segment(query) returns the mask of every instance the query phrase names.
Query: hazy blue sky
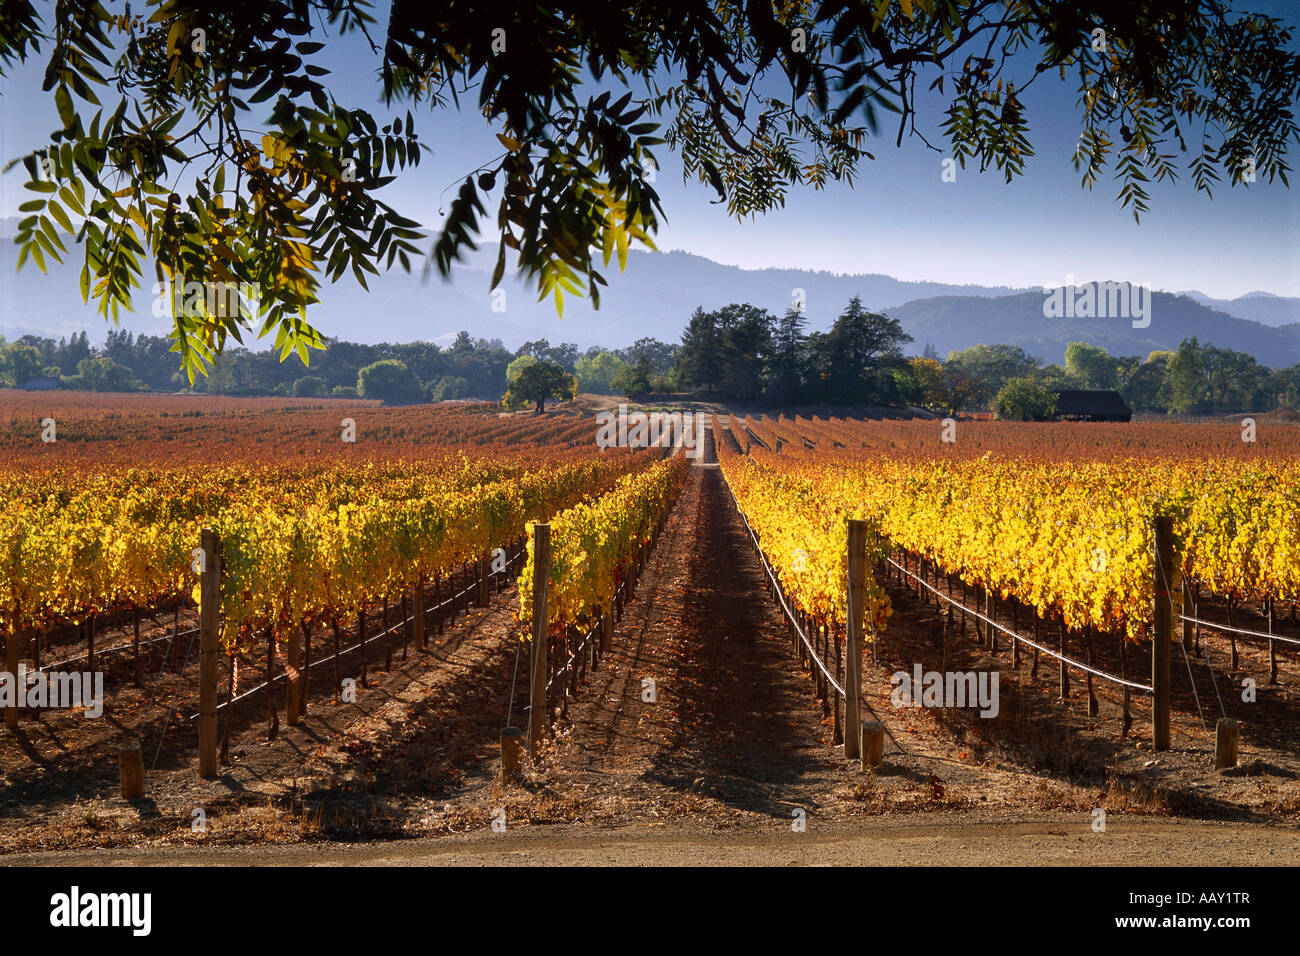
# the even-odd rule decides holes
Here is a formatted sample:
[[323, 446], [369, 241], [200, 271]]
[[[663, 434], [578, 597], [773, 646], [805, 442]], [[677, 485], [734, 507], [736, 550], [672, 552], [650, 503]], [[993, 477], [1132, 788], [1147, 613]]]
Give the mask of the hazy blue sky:
[[[785, 208], [742, 224], [729, 219], [707, 186], [683, 182], [676, 158], [661, 146], [658, 182], [668, 220], [657, 239], [660, 249], [682, 249], [742, 267], [787, 266], [845, 272], [882, 272], [904, 279], [1019, 286], [1063, 283], [1067, 275], [1147, 282], [1168, 290], [1196, 289], [1218, 297], [1232, 297], [1254, 290], [1300, 296], [1300, 192], [1261, 182], [1247, 188], [1218, 188], [1212, 200], [1194, 192], [1186, 175], [1176, 185], [1152, 185], [1152, 208], [1140, 226], [1113, 200], [1118, 187], [1109, 178], [1089, 193], [1069, 161], [1079, 132], [1073, 80], [1041, 78], [1026, 97], [1035, 153], [1024, 176], [1007, 185], [999, 174], [961, 170], [955, 183], [941, 182], [941, 154], [910, 138], [897, 150], [890, 113], [871, 148], [878, 158], [863, 165], [855, 188], [833, 185], [821, 193], [803, 188], [792, 189]], [[417, 131], [436, 153], [380, 195], [416, 220], [436, 227], [441, 209], [467, 172], [501, 151], [470, 100], [459, 114], [446, 111], [416, 115]], [[53, 101], [40, 93], [41, 63], [11, 70], [0, 97], [0, 153], [6, 161], [44, 143], [57, 122]], [[324, 63], [335, 70], [337, 95], [347, 104], [378, 107], [377, 58], [360, 39], [349, 37]], [[24, 199], [21, 167], [0, 179], [0, 216], [13, 216]], [[1254, 2], [1249, 6], [1300, 21], [1300, 2]], [[919, 124], [933, 143], [941, 144], [935, 99]], [[378, 3], [379, 37], [386, 17], [385, 4]], [[354, 95], [370, 87], [374, 99]]]

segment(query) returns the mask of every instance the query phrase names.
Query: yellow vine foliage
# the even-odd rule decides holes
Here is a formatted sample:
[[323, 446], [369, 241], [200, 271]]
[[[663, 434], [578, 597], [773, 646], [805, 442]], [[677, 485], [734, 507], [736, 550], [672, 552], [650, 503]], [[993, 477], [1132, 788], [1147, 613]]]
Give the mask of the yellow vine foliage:
[[[550, 542], [551, 562], [548, 576], [547, 609], [548, 630], [552, 632], [591, 621], [598, 610], [611, 602], [639, 547], [647, 542], [657, 523], [681, 493], [691, 462], [680, 455], [659, 461], [644, 471], [623, 476], [614, 488], [602, 496], [578, 504], [550, 518]], [[533, 616], [532, 589], [535, 559], [531, 524], [527, 536], [527, 559], [519, 580], [519, 622], [530, 629]]]
[[[846, 589], [848, 520], [855, 518], [871, 519], [849, 495], [831, 499], [808, 477], [777, 472], [731, 450], [719, 439], [719, 457], [723, 472], [742, 513], [759, 538], [760, 547], [785, 591], [798, 609], [842, 635], [847, 627]], [[887, 592], [871, 571], [884, 556], [883, 541], [869, 522], [866, 563], [864, 615], [865, 638], [884, 630], [893, 612]]]
[[[1177, 602], [1182, 574], [1198, 581], [1214, 593], [1238, 598], [1300, 600], [1300, 463], [1282, 457], [1245, 462], [1227, 457], [1175, 458], [1158, 455], [1094, 460], [1039, 460], [1027, 454], [955, 458], [909, 453], [887, 455], [856, 438], [875, 433], [848, 425], [828, 427], [750, 422], [769, 447], [752, 444], [748, 456], [730, 453], [746, 466], [723, 459], [729, 478], [752, 467], [781, 479], [786, 498], [814, 502], [814, 513], [799, 518], [803, 537], [816, 521], [815, 509], [870, 519], [889, 543], [920, 555], [967, 582], [1028, 604], [1042, 617], [1059, 617], [1069, 629], [1092, 628], [1140, 639], [1149, 635], [1154, 599], [1153, 519], [1160, 514], [1172, 516], [1180, 569], [1170, 585]], [[800, 536], [778, 531], [791, 539], [780, 547], [796, 546]], [[816, 584], [806, 597], [818, 608]]]
[[0, 623], [8, 634], [132, 605], [142, 607], [196, 595], [198, 578], [191, 565], [202, 527], [211, 526], [221, 538], [223, 639], [229, 646], [245, 642], [256, 629], [345, 614], [463, 561], [479, 558], [523, 533], [526, 523], [569, 507], [655, 460], [649, 452], [542, 449], [527, 454], [469, 459], [460, 453], [418, 463], [336, 464], [313, 469], [237, 466], [207, 470], [153, 469], [94, 476], [52, 473], [29, 480], [11, 476], [0, 479]]

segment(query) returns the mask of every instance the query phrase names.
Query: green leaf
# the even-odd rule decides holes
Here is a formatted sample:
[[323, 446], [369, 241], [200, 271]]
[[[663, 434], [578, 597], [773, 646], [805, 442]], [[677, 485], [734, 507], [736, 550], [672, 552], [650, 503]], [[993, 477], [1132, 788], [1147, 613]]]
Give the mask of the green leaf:
[[[65, 204], [70, 208], [79, 216], [84, 216], [84, 210], [80, 201], [72, 189], [66, 185], [60, 188], [58, 194]], [[78, 182], [74, 179], [73, 182]]]
[[69, 218], [66, 213], [58, 203], [50, 201], [48, 208], [49, 213], [66, 231], [70, 233], [74, 231], [73, 227]]
[[367, 283], [364, 276], [364, 273], [358, 264], [359, 260], [355, 259], [352, 262], [352, 268], [355, 276], [359, 284], [367, 291], [369, 291]]
[[259, 103], [268, 99], [279, 91], [281, 84], [278, 78], [272, 77], [258, 90], [249, 99], [249, 103]]
[[493, 271], [492, 276], [490, 290], [494, 290], [502, 280], [506, 263], [504, 243], [499, 246], [499, 252], [498, 259]]
[[77, 117], [71, 98], [66, 85], [60, 85], [55, 93], [55, 103], [64, 128], [67, 129], [73, 126]]

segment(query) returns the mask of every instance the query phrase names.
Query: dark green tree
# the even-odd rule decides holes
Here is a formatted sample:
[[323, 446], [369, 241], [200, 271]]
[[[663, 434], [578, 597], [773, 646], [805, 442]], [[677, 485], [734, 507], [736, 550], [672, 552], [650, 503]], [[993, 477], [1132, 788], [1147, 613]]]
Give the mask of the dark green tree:
[[553, 398], [559, 399], [574, 398], [578, 393], [577, 379], [557, 363], [547, 360], [540, 360], [524, 366], [512, 380], [503, 401], [509, 408], [525, 402], [533, 402], [537, 413], [544, 413], [546, 400]]
[[1135, 411], [1156, 412], [1163, 413], [1169, 411], [1171, 399], [1169, 366], [1176, 353], [1168, 350], [1157, 350], [1151, 352], [1146, 359], [1131, 373], [1126, 384], [1122, 385], [1121, 392], [1126, 401]]
[[574, 370], [582, 391], [598, 394], [610, 394], [614, 392], [612, 383], [617, 374], [628, 364], [612, 352], [596, 349], [579, 359]]
[[651, 362], [652, 376], [657, 377], [668, 375], [673, 369], [677, 353], [680, 346], [663, 342], [651, 337], [643, 337], [636, 340], [631, 346], [615, 351], [617, 355], [624, 361], [630, 364], [635, 364], [644, 356], [648, 356]]
[[294, 381], [292, 388], [292, 394], [297, 397], [320, 397], [328, 394], [328, 388], [324, 380], [318, 376], [304, 376]]
[[809, 343], [804, 331], [806, 320], [800, 311], [792, 307], [788, 309], [777, 323], [773, 332], [767, 382], [767, 397], [778, 404], [796, 403], [802, 400], [806, 395], [809, 358]]
[[387, 405], [413, 404], [423, 401], [423, 387], [419, 380], [404, 363], [395, 359], [385, 359], [362, 368], [357, 377], [357, 391], [361, 398], [378, 399]]
[[87, 333], [83, 331], [70, 337], [65, 348], [61, 347], [56, 361], [52, 364], [57, 364], [62, 368], [64, 375], [72, 375], [76, 373], [81, 361], [90, 357], [92, 349], [88, 340]]
[[130, 369], [120, 365], [106, 355], [83, 360], [79, 364], [77, 378], [81, 389], [99, 392], [127, 392], [136, 390], [137, 384]]
[[898, 320], [884, 315], [867, 311], [862, 305], [859, 297], [854, 296], [834, 324], [828, 336], [830, 389], [832, 401], [847, 404], [875, 402], [893, 402], [896, 398], [893, 370], [904, 364], [902, 346], [912, 341], [912, 337], [903, 331]]
[[1199, 413], [1209, 410], [1208, 398], [1204, 384], [1201, 351], [1196, 336], [1182, 340], [1176, 353], [1168, 363], [1168, 373], [1170, 400], [1169, 411], [1179, 414]]
[[973, 394], [965, 399], [971, 404], [963, 406], [989, 408], [993, 399], [1004, 384], [1014, 378], [1031, 376], [1041, 367], [1041, 360], [1029, 354], [1021, 347], [1003, 344], [988, 345], [980, 344], [950, 354], [945, 366], [946, 374], [979, 383]]
[[633, 399], [639, 398], [649, 393], [652, 387], [651, 376], [653, 372], [652, 363], [648, 356], [644, 356], [634, 364], [624, 363], [622, 367], [616, 372], [611, 381], [611, 386], [615, 392]]
[[1055, 408], [1055, 397], [1047, 388], [1031, 377], [1013, 378], [1003, 385], [996, 395], [993, 405], [993, 411], [996, 418], [1017, 421], [1043, 421], [1051, 418]]
[[466, 398], [469, 394], [469, 386], [467, 380], [458, 376], [443, 376], [430, 386], [429, 393], [429, 400], [435, 402]]
[[539, 340], [527, 342], [515, 353], [517, 357], [521, 355], [530, 355], [536, 358], [554, 362], [569, 372], [574, 372], [576, 362], [578, 358], [578, 347], [572, 343], [563, 343], [559, 346], [552, 347], [548, 340], [544, 338]]
[[1300, 364], [1276, 371], [1276, 378], [1279, 404], [1290, 409], [1294, 409], [1300, 406]]
[[771, 336], [774, 318], [764, 310], [749, 304], [730, 304], [717, 311], [717, 325], [721, 336], [719, 384], [723, 393], [731, 398], [754, 399], [760, 395], [771, 349]]
[[1075, 389], [1083, 387], [1082, 383], [1070, 375], [1063, 366], [1056, 364], [1050, 364], [1035, 369], [1026, 377], [1031, 378], [1050, 391], [1069, 389]]
[[679, 383], [688, 388], [705, 388], [711, 391], [716, 389], [721, 380], [723, 361], [723, 338], [716, 313], [705, 313], [702, 307], [697, 307], [682, 335], [681, 346], [676, 356], [675, 374]]
[[28, 344], [16, 343], [4, 348], [0, 355], [0, 374], [9, 385], [20, 386], [34, 378], [42, 376], [44, 367], [40, 350]]
[[1067, 344], [1065, 352], [1065, 368], [1067, 373], [1078, 380], [1084, 389], [1103, 390], [1115, 389], [1119, 385], [1117, 360], [1104, 348], [1081, 342], [1072, 342]]

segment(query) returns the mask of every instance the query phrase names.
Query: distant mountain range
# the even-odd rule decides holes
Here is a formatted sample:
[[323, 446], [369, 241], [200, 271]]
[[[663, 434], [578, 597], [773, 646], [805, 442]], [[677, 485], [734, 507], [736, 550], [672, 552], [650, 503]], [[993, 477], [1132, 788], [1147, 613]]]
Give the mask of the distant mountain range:
[[[1060, 362], [1067, 342], [1083, 339], [1121, 355], [1145, 355], [1154, 348], [1175, 348], [1185, 336], [1250, 353], [1266, 365], [1281, 367], [1300, 362], [1300, 300], [1257, 292], [1225, 302], [1198, 293], [1155, 293], [1150, 327], [1135, 329], [1124, 319], [1044, 319], [1042, 290], [904, 281], [880, 274], [850, 275], [799, 269], [746, 270], [685, 252], [631, 253], [625, 273], [610, 263], [600, 311], [593, 310], [587, 300], [568, 298], [562, 319], [550, 298], [542, 302], [515, 277], [504, 281], [504, 311], [495, 311], [489, 289], [492, 253], [483, 248], [456, 271], [451, 282], [396, 270], [371, 280], [368, 294], [350, 276], [321, 290], [321, 301], [308, 315], [327, 336], [366, 343], [424, 340], [447, 343], [463, 328], [476, 337], [499, 338], [510, 348], [538, 338], [609, 347], [624, 346], [643, 336], [676, 342], [696, 306], [712, 309], [733, 302], [749, 302], [781, 315], [802, 289], [811, 330], [827, 329], [854, 294], [869, 308], [895, 316], [915, 339], [912, 353], [931, 343], [940, 354], [982, 342], [1016, 344], [1046, 360]], [[17, 249], [12, 242], [18, 219], [0, 219], [0, 333], [11, 341], [28, 332], [57, 338], [87, 329], [92, 341], [102, 341], [106, 328], [91, 306], [82, 305], [78, 291], [79, 257], [62, 265], [50, 263], [48, 276], [29, 263], [16, 273]], [[153, 300], [148, 282], [137, 294], [137, 313], [123, 313], [122, 328], [157, 335], [168, 332], [170, 319], [151, 315]]]
[[1252, 292], [1232, 300], [1215, 299], [1193, 290], [1182, 294], [1204, 305], [1242, 319], [1246, 319], [1271, 326], [1280, 326], [1300, 323], [1300, 298], [1278, 296], [1265, 292]]
[[1128, 318], [1044, 318], [1044, 296], [1041, 290], [993, 298], [942, 296], [913, 301], [887, 310], [915, 338], [917, 348], [931, 342], [940, 355], [980, 343], [1008, 343], [1051, 362], [1061, 362], [1068, 342], [1083, 341], [1106, 348], [1112, 354], [1145, 357], [1154, 349], [1175, 349], [1185, 337], [1196, 336], [1202, 344], [1212, 344], [1248, 353], [1267, 366], [1284, 367], [1300, 363], [1300, 323], [1277, 327], [1242, 319], [1202, 304], [1187, 296], [1158, 292], [1153, 293], [1148, 327], [1135, 329]]

